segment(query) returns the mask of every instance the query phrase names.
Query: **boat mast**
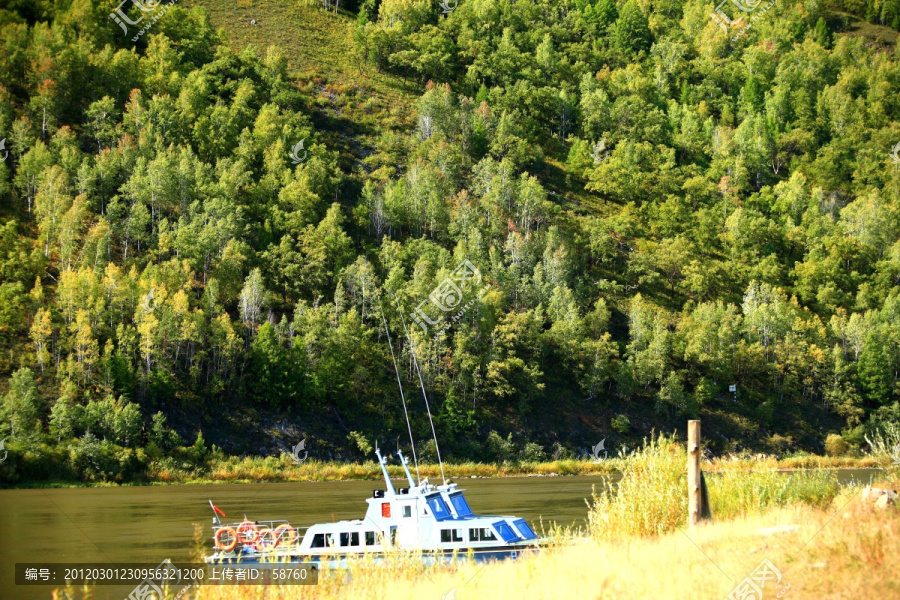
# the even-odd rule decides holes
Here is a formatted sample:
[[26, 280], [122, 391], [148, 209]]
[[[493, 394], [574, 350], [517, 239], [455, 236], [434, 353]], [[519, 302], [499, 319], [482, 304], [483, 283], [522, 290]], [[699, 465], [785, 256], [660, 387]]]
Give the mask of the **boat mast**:
[[435, 429], [433, 420], [420, 368], [417, 359], [415, 351], [415, 347], [409, 335], [409, 332], [406, 326], [399, 300], [395, 297], [403, 326], [410, 348], [411, 355], [417, 372], [431, 427], [435, 444], [435, 448], [443, 482], [446, 486], [446, 479], [444, 475], [444, 471]]
[[[394, 353], [390, 336], [383, 310], [383, 306], [379, 305], [381, 310], [381, 314], [392, 358], [394, 364], [404, 412], [408, 428], [414, 462], [417, 474], [417, 479], [421, 482], [418, 466], [412, 431], [401, 381], [398, 364]], [[398, 454], [399, 452], [399, 443], [398, 445]], [[403, 465], [406, 469], [406, 464]]]

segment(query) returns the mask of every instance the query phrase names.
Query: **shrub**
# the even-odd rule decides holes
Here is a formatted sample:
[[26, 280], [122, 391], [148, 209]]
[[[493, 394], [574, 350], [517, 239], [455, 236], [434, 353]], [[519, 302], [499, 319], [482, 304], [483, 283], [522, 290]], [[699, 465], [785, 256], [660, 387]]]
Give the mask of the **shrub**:
[[372, 454], [373, 450], [372, 446], [365, 436], [361, 433], [356, 431], [351, 431], [347, 437], [348, 441], [360, 451], [364, 457], [368, 457]]
[[621, 414], [614, 417], [611, 421], [611, 425], [614, 430], [622, 434], [627, 433], [630, 429], [630, 421], [627, 416]]
[[791, 449], [794, 443], [793, 439], [789, 436], [783, 436], [777, 433], [771, 436], [768, 440], [768, 445], [779, 453], [784, 453]]
[[194, 444], [190, 449], [191, 458], [197, 463], [202, 463], [206, 456], [207, 452], [207, 447], [201, 430], [196, 439]]
[[524, 462], [542, 462], [545, 458], [545, 453], [542, 446], [536, 443], [528, 442], [520, 453], [520, 460]]
[[434, 439], [428, 439], [425, 443], [418, 446], [420, 448], [419, 453], [419, 463], [437, 463], [437, 448]]
[[86, 433], [83, 437], [73, 440], [69, 447], [70, 459], [72, 465], [83, 481], [105, 481], [114, 470], [114, 464], [115, 458], [111, 446], [108, 442], [101, 442], [92, 433]]
[[849, 448], [848, 444], [840, 434], [829, 434], [825, 441], [825, 451], [830, 456], [842, 456], [846, 454]]
[[488, 436], [485, 446], [488, 460], [499, 462], [511, 462], [515, 455], [515, 446], [512, 440], [511, 432], [506, 439], [502, 438], [497, 432], [492, 430]]
[[568, 448], [562, 445], [558, 442], [554, 442], [551, 448], [551, 452], [552, 460], [556, 461], [565, 460], [571, 460], [575, 458], [575, 454]]

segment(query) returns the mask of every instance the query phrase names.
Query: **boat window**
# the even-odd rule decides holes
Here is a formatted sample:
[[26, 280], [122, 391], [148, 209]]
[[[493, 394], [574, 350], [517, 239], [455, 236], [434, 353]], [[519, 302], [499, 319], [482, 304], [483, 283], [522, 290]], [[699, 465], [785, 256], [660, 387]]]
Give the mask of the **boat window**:
[[459, 517], [465, 517], [472, 516], [473, 513], [462, 493], [458, 492], [449, 496], [452, 505]]
[[359, 546], [359, 532], [341, 532], [340, 535], [340, 546]]
[[504, 521], [500, 521], [493, 523], [494, 529], [498, 532], [505, 542], [510, 543], [519, 539], [517, 535], [513, 531], [511, 527]]
[[343, 532], [341, 533], [340, 534], [340, 546], [348, 546], [349, 544], [350, 536], [349, 532]]
[[537, 536], [527, 523], [525, 519], [519, 519], [513, 522], [513, 524], [518, 531], [521, 537], [527, 540], [537, 538]]
[[483, 528], [469, 528], [469, 541], [496, 541], [497, 539], [495, 535], [492, 530]]
[[351, 535], [351, 541], [350, 545], [353, 546], [359, 546], [359, 532], [352, 532]]
[[396, 526], [392, 526], [390, 529], [390, 542], [392, 546], [396, 546], [397, 528]]
[[411, 509], [412, 507], [409, 505], [404, 505], [402, 508], [403, 517], [411, 517], [412, 512]]
[[314, 535], [312, 540], [311, 547], [314, 548], [325, 548], [325, 537], [323, 533], [319, 533]]
[[436, 520], [441, 521], [451, 519], [452, 515], [447, 505], [439, 493], [435, 493], [426, 497], [427, 502], [432, 511]]
[[375, 532], [371, 531], [366, 531], [365, 534], [365, 545], [368, 546], [374, 546], [375, 544]]
[[479, 540], [478, 529], [476, 528], [470, 528], [469, 531], [469, 541], [477, 541]]
[[441, 543], [459, 542], [463, 542], [463, 529], [441, 529]]

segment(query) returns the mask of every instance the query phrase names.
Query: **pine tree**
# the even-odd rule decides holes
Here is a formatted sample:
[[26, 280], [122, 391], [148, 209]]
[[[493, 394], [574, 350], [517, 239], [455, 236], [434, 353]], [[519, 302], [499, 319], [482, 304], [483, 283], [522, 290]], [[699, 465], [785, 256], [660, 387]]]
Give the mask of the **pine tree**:
[[831, 48], [832, 44], [832, 38], [831, 33], [824, 19], [821, 16], [817, 21], [813, 33], [813, 38], [818, 44], [825, 48]]
[[647, 18], [643, 14], [635, 0], [628, 0], [615, 24], [614, 45], [619, 51], [629, 56], [643, 52], [649, 51], [652, 44], [652, 36]]

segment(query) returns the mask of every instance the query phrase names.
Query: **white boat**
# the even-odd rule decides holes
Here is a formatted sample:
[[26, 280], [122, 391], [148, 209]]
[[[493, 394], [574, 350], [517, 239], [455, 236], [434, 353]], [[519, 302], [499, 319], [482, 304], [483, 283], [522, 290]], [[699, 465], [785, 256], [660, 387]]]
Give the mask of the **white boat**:
[[391, 552], [408, 552], [428, 564], [453, 560], [471, 560], [478, 562], [519, 558], [523, 552], [536, 550], [541, 541], [525, 519], [512, 516], [477, 515], [473, 513], [461, 489], [454, 483], [433, 486], [426, 478], [416, 485], [401, 451], [397, 452], [410, 487], [395, 489], [389, 477], [386, 466], [387, 461], [376, 447], [376, 452], [387, 489], [374, 491], [364, 518], [317, 524], [298, 530], [281, 521], [246, 521], [225, 525], [214, 518], [214, 553], [205, 558], [208, 563], [257, 563], [274, 565], [289, 562], [312, 563], [323, 569], [347, 567], [352, 557], [368, 557], [379, 563]]
[[[354, 557], [366, 557], [380, 563], [391, 553], [408, 553], [427, 563], [461, 560], [486, 561], [519, 558], [523, 552], [536, 550], [542, 542], [524, 519], [512, 516], [477, 515], [473, 513], [461, 489], [445, 478], [432, 417], [420, 371], [419, 380], [432, 431], [443, 484], [433, 486], [427, 479], [414, 481], [406, 459], [398, 448], [397, 455], [403, 467], [409, 486], [396, 491], [389, 477], [386, 466], [387, 462], [376, 445], [375, 451], [384, 479], [386, 490], [374, 490], [373, 497], [367, 499], [368, 507], [364, 518], [316, 525], [298, 529], [283, 521], [248, 521], [227, 525], [214, 518], [214, 554], [206, 557], [208, 563], [249, 563], [277, 565], [286, 562], [314, 563], [320, 568], [345, 568]], [[414, 459], [416, 455], [403, 388], [386, 320], [381, 314], [397, 376]], [[414, 364], [419, 371], [413, 344], [409, 344]], [[209, 501], [216, 513], [221, 512]]]

